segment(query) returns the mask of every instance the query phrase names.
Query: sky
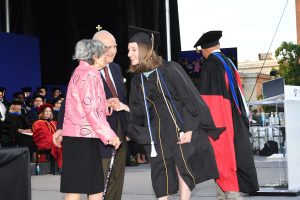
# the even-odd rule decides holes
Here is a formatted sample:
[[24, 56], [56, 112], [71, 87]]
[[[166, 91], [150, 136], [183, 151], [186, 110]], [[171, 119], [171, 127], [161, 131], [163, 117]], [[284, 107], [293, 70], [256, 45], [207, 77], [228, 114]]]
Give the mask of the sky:
[[[283, 41], [297, 43], [296, 33], [295, 0], [213, 0], [178, 0], [179, 17], [181, 40], [181, 51], [194, 50], [193, 46], [203, 33], [212, 30], [223, 30], [223, 35], [220, 40], [221, 48], [237, 47], [238, 51], [238, 62], [258, 60], [258, 53], [267, 53], [271, 44], [270, 52], [274, 55], [275, 50], [280, 46]], [[287, 2], [287, 6], [272, 44], [271, 43], [282, 14]]]

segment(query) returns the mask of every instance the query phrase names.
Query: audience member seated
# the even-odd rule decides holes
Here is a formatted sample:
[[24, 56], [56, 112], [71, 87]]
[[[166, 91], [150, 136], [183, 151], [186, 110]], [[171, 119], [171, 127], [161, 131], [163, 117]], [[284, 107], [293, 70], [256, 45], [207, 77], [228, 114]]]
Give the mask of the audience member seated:
[[251, 119], [252, 119], [250, 122], [253, 126], [254, 124], [260, 126], [262, 126], [262, 120], [261, 113], [257, 110], [256, 109], [254, 110], [253, 111]]
[[30, 151], [31, 155], [32, 159], [32, 155], [36, 148], [32, 138], [32, 134], [31, 127], [29, 127], [24, 117], [21, 113], [21, 105], [23, 105], [23, 102], [17, 99], [14, 99], [6, 116], [4, 123], [8, 130], [10, 131], [6, 131], [9, 133], [8, 138], [8, 143], [10, 142], [9, 146], [28, 147]]
[[30, 123], [30, 121], [32, 125], [33, 123], [34, 122], [39, 119], [38, 114], [38, 110], [37, 108], [42, 105], [44, 104], [44, 100], [43, 96], [39, 95], [34, 95], [32, 99], [32, 106], [30, 110], [27, 114], [26, 116], [26, 120]]
[[54, 104], [54, 100], [55, 102], [59, 97], [60, 94], [61, 96], [61, 89], [59, 87], [55, 87], [51, 89], [51, 94], [49, 98], [47, 99], [47, 103]]
[[62, 103], [63, 99], [58, 97], [58, 99], [57, 97], [53, 103], [53, 120], [57, 121], [58, 114]]
[[20, 92], [15, 92], [13, 95], [14, 99], [17, 99], [21, 101], [22, 102], [24, 103], [21, 105], [21, 113], [25, 116], [28, 112], [30, 109], [29, 107], [28, 109], [25, 103], [25, 94], [23, 92], [19, 91]]
[[32, 97], [31, 93], [32, 89], [31, 87], [24, 87], [20, 89], [23, 91], [25, 99], [24, 100], [26, 108], [28, 111], [31, 109]]
[[6, 88], [1, 86], [0, 88], [0, 92], [1, 91], [3, 96], [2, 99], [0, 99], [1, 102], [5, 105], [7, 109], [9, 108], [10, 104], [6, 99], [5, 96], [6, 92]]
[[[4, 97], [3, 92], [5, 91], [0, 89], [0, 148], [2, 144], [3, 147], [3, 143], [5, 143], [5, 138], [7, 134], [8, 136], [9, 132], [7, 132], [8, 129], [6, 128], [4, 123], [6, 115], [7, 109], [3, 102], [2, 103], [3, 99], [3, 95]], [[5, 147], [6, 144], [4, 144]], [[3, 141], [4, 138], [4, 142]]]
[[43, 97], [44, 103], [46, 102], [47, 98], [47, 87], [43, 86], [41, 86], [37, 88], [36, 95], [39, 95]]
[[5, 88], [1, 87], [0, 90], [0, 142], [1, 146], [5, 147], [13, 145], [12, 144], [12, 142], [10, 134], [10, 130], [6, 123], [5, 122], [6, 115], [7, 111], [7, 109], [4, 103], [3, 104], [4, 98], [4, 94]]
[[55, 145], [54, 146], [53, 139], [53, 135], [56, 131], [56, 121], [53, 121], [53, 106], [50, 104], [45, 104], [38, 107], [39, 116], [39, 120], [38, 120], [34, 123], [32, 127], [33, 131], [33, 137], [34, 141], [37, 146], [38, 150], [47, 150], [51, 151], [51, 154], [56, 161], [57, 162], [57, 166], [61, 169], [62, 165], [62, 150]]
[[0, 120], [2, 123], [5, 119], [5, 117], [7, 109], [4, 103], [2, 102], [3, 100], [4, 95], [2, 90], [0, 90]]

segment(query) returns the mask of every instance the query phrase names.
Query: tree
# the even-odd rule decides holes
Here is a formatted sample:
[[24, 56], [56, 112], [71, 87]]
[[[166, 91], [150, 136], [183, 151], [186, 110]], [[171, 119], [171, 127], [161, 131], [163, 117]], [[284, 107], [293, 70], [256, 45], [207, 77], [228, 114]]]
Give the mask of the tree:
[[279, 65], [279, 69], [277, 70], [277, 74], [285, 79], [285, 83], [289, 85], [300, 85], [300, 46], [291, 42], [282, 42], [281, 46], [275, 50], [275, 56], [278, 61]]

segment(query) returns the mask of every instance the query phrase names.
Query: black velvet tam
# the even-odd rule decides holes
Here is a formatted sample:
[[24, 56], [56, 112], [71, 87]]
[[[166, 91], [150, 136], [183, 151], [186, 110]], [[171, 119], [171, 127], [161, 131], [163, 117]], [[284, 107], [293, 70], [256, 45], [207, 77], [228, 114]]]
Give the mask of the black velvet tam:
[[204, 33], [195, 44], [194, 47], [201, 46], [202, 49], [204, 49], [212, 47], [218, 44], [219, 44], [219, 40], [222, 36], [222, 31], [210, 31], [205, 33]]

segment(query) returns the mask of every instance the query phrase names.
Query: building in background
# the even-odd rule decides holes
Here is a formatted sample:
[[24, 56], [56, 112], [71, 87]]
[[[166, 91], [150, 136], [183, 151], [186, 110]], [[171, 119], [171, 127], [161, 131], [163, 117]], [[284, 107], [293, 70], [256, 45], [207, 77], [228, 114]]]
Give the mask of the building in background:
[[[270, 74], [273, 68], [278, 68], [279, 66], [277, 60], [272, 58], [272, 54], [260, 53], [259, 55], [258, 53], [259, 60], [257, 61], [251, 61], [239, 62], [238, 66], [240, 66], [238, 70], [240, 75], [243, 86], [246, 101], [249, 102], [253, 102], [257, 100], [262, 94], [262, 84], [263, 82], [271, 80], [273, 78]], [[254, 86], [255, 88], [253, 92], [253, 90]]]

